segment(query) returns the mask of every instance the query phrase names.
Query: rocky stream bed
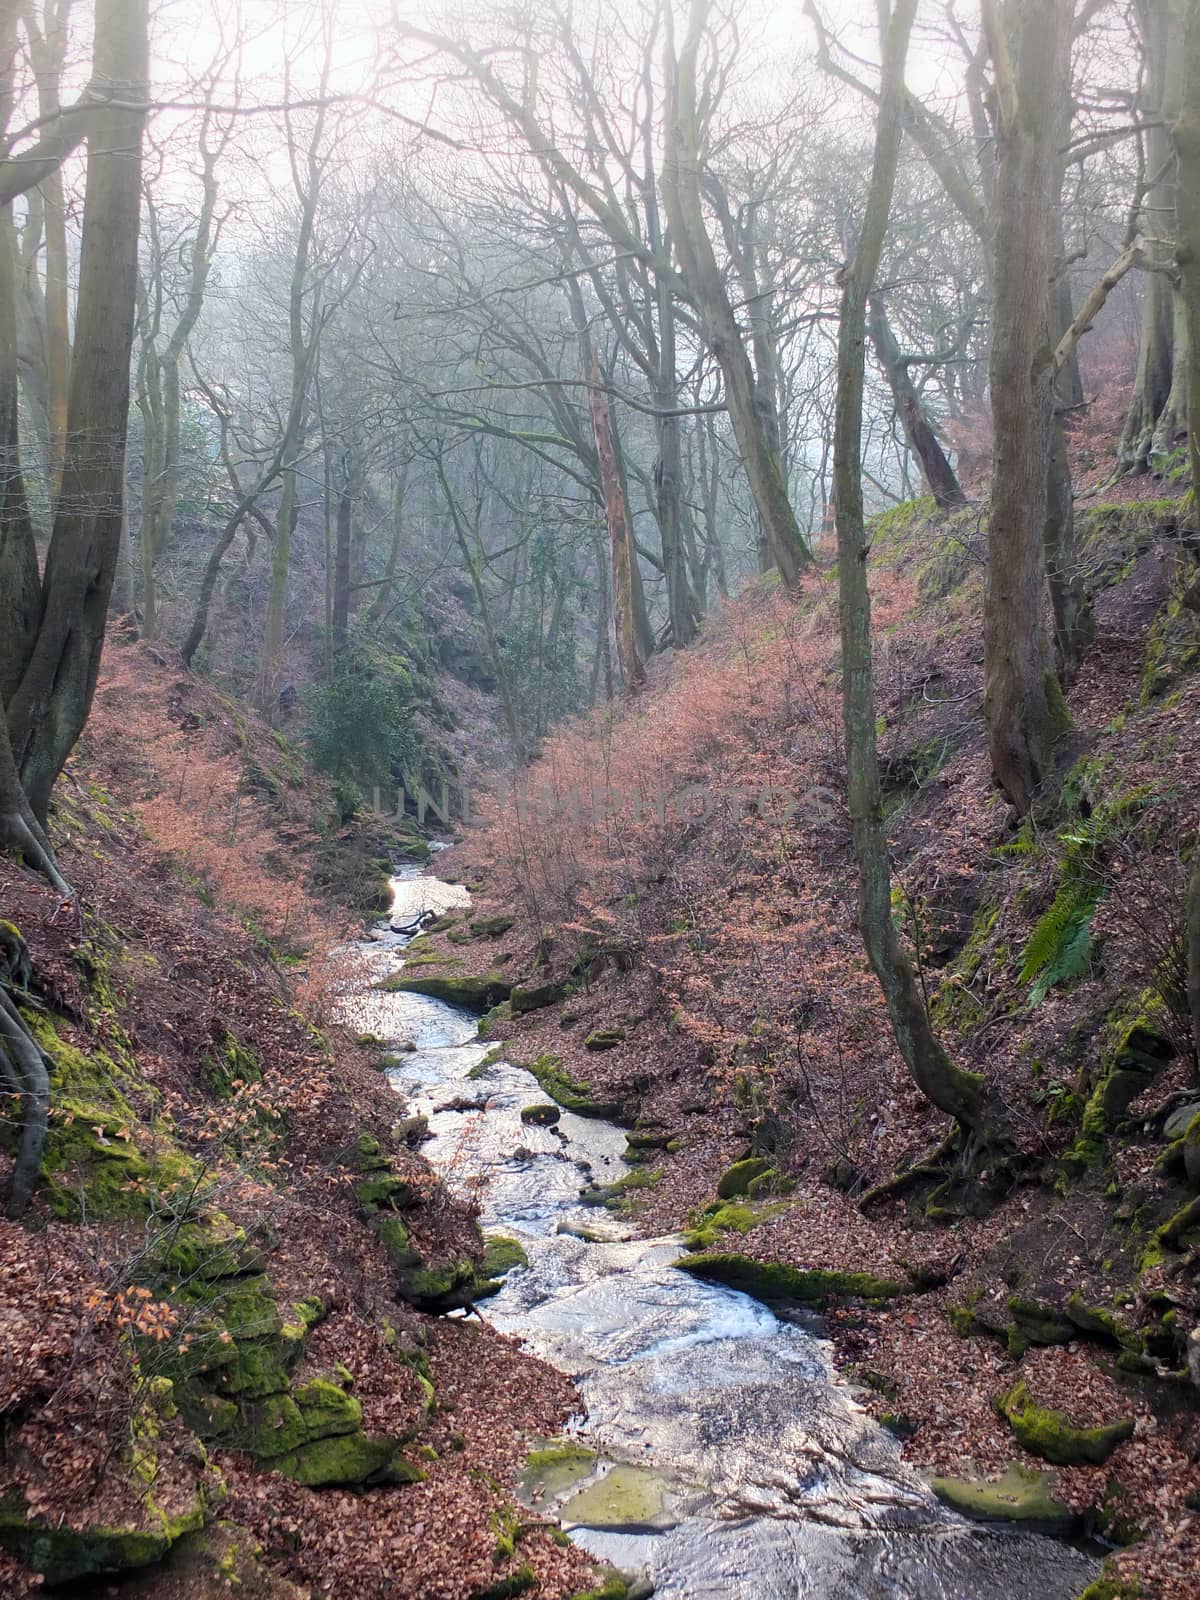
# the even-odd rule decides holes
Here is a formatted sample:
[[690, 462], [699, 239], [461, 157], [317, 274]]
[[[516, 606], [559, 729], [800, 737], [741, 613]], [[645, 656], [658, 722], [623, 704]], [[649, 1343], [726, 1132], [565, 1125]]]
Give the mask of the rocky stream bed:
[[[863, 1411], [836, 1372], [816, 1318], [778, 1315], [754, 1299], [678, 1271], [679, 1238], [638, 1239], [607, 1212], [583, 1203], [580, 1190], [627, 1176], [624, 1129], [557, 1108], [528, 1073], [478, 1037], [477, 1018], [428, 996], [374, 988], [402, 966], [408, 937], [384, 925], [362, 946], [363, 978], [351, 1000], [355, 1023], [397, 1048], [389, 1076], [411, 1112], [429, 1119], [425, 1154], [451, 1188], [479, 1204], [484, 1232], [517, 1242], [529, 1264], [509, 1272], [502, 1291], [479, 1308], [493, 1325], [575, 1379], [583, 1402], [576, 1429], [532, 1453], [521, 1496], [531, 1513], [554, 1520], [593, 1555], [644, 1578], [664, 1600], [800, 1600], [1005, 1600], [1028, 1591], [1045, 1600], [1071, 1600], [1099, 1570], [1095, 1554], [1038, 1534], [966, 1521], [945, 1508], [901, 1455], [898, 1442]], [[415, 872], [396, 878], [392, 922], [400, 926], [469, 902], [465, 890]]]

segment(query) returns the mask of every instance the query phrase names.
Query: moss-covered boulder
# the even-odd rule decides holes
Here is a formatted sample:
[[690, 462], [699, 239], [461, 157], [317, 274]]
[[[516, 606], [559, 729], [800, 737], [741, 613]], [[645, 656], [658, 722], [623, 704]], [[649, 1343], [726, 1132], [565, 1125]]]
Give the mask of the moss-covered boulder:
[[558, 982], [548, 982], [538, 985], [519, 985], [514, 987], [509, 998], [514, 1016], [525, 1014], [554, 1005], [563, 999], [566, 993], [566, 986]]
[[547, 1127], [553, 1126], [558, 1123], [561, 1117], [561, 1111], [558, 1105], [552, 1103], [542, 1102], [523, 1107], [520, 1113], [521, 1120], [524, 1124]]
[[1157, 1021], [1162, 1002], [1151, 995], [1144, 1010], [1131, 1017], [1119, 1018], [1110, 1026], [1110, 1038], [1102, 1053], [1099, 1073], [1083, 1112], [1082, 1131], [1084, 1140], [1098, 1140], [1124, 1120], [1132, 1103], [1176, 1053], [1176, 1046]]
[[620, 1028], [604, 1028], [595, 1030], [584, 1039], [585, 1048], [591, 1051], [605, 1051], [615, 1048], [625, 1041], [626, 1034]]
[[622, 1114], [622, 1107], [617, 1101], [595, 1099], [588, 1084], [575, 1080], [564, 1070], [561, 1058], [550, 1053], [533, 1061], [520, 1064], [530, 1072], [544, 1092], [561, 1107], [578, 1115], [618, 1121]]
[[0, 1500], [0, 1544], [52, 1586], [104, 1574], [113, 1574], [146, 1567], [162, 1559], [176, 1539], [203, 1526], [204, 1507], [200, 1504], [190, 1513], [174, 1519], [152, 1513], [142, 1519], [147, 1525], [116, 1526], [94, 1525], [77, 1530], [28, 1517], [24, 1504], [13, 1496]]
[[750, 1194], [751, 1183], [773, 1172], [773, 1166], [770, 1161], [759, 1157], [750, 1157], [735, 1163], [723, 1173], [717, 1184], [717, 1194], [720, 1199], [727, 1200]]
[[907, 1293], [907, 1286], [901, 1282], [864, 1273], [816, 1269], [806, 1270], [775, 1263], [759, 1263], [736, 1253], [704, 1253], [679, 1259], [673, 1265], [692, 1275], [748, 1294], [769, 1304], [792, 1304], [816, 1307], [830, 1302], [860, 1299], [869, 1302], [880, 1302]]
[[512, 983], [495, 973], [478, 976], [456, 976], [421, 972], [412, 973], [403, 970], [383, 980], [377, 987], [388, 991], [422, 994], [442, 1001], [465, 1011], [481, 1014], [508, 1000], [512, 989]]
[[472, 938], [498, 938], [509, 932], [515, 926], [516, 920], [512, 915], [503, 914], [492, 917], [473, 918], [468, 925]]
[[1005, 1303], [1012, 1322], [1007, 1335], [1009, 1352], [1013, 1359], [1019, 1359], [1031, 1345], [1048, 1346], [1072, 1343], [1078, 1336], [1080, 1330], [1072, 1318], [1052, 1304], [1012, 1295]]
[[1070, 1531], [1077, 1521], [1073, 1513], [1053, 1497], [1054, 1476], [1013, 1462], [998, 1480], [972, 1476], [941, 1476], [933, 1478], [931, 1487], [941, 1501], [963, 1515], [980, 1521], [1025, 1524], [1062, 1534]]
[[1103, 1465], [1119, 1445], [1132, 1435], [1135, 1424], [1131, 1417], [1107, 1425], [1084, 1428], [1074, 1426], [1059, 1412], [1035, 1403], [1029, 1396], [1026, 1382], [1020, 1381], [997, 1399], [996, 1410], [1008, 1423], [1019, 1442], [1029, 1452], [1054, 1465]]

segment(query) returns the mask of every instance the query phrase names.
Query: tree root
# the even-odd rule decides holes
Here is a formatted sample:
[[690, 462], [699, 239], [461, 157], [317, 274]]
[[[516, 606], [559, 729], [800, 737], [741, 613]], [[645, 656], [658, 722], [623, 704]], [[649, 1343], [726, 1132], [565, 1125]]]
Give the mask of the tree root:
[[858, 1207], [863, 1211], [885, 1199], [896, 1196], [924, 1179], [945, 1177], [944, 1164], [956, 1151], [962, 1130], [957, 1124], [943, 1141], [926, 1156], [911, 1166], [872, 1187], [859, 1198]]
[[19, 1012], [6, 990], [0, 988], [0, 1076], [22, 1102], [21, 1130], [17, 1153], [6, 1202], [6, 1214], [11, 1219], [19, 1218], [26, 1208], [38, 1177], [48, 1126], [50, 1082], [47, 1064], [41, 1049], [29, 1033]]
[[43, 876], [61, 896], [74, 901], [75, 895], [70, 885], [61, 874], [48, 841], [37, 823], [28, 821], [19, 810], [0, 811], [0, 844], [14, 851]]

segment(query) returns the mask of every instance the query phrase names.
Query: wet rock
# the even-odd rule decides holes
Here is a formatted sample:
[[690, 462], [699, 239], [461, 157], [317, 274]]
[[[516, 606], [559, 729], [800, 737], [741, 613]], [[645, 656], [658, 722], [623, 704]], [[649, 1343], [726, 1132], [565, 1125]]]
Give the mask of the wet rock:
[[558, 1106], [552, 1103], [535, 1103], [522, 1108], [520, 1113], [521, 1121], [526, 1124], [548, 1127], [552, 1126], [559, 1122], [562, 1113]]
[[879, 1278], [867, 1273], [834, 1271], [819, 1269], [805, 1270], [774, 1263], [762, 1263], [734, 1253], [704, 1253], [675, 1261], [676, 1267], [695, 1276], [748, 1294], [769, 1304], [796, 1304], [816, 1307], [831, 1301], [854, 1299], [878, 1302], [907, 1293], [907, 1286], [895, 1280]]
[[423, 994], [464, 1010], [483, 1013], [508, 1000], [513, 985], [497, 974], [478, 976], [456, 976], [425, 973], [411, 973], [403, 970], [383, 980], [376, 986], [384, 991]]
[[1072, 1512], [1052, 1496], [1055, 1475], [1027, 1468], [1014, 1461], [1000, 1479], [988, 1479], [971, 1475], [935, 1477], [931, 1485], [938, 1499], [963, 1515], [980, 1521], [1022, 1523], [1058, 1533], [1070, 1532], [1076, 1520]]

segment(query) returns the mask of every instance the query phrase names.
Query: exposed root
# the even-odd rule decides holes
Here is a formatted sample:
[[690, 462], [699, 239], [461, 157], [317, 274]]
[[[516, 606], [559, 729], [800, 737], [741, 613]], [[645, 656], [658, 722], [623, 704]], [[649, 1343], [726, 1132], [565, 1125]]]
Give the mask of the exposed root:
[[945, 1164], [956, 1151], [962, 1130], [956, 1125], [943, 1141], [932, 1151], [918, 1162], [867, 1190], [858, 1200], [859, 1209], [864, 1212], [871, 1206], [906, 1191], [925, 1179], [943, 1179], [946, 1175]]
[[18, 1010], [5, 990], [0, 989], [0, 1074], [13, 1093], [21, 1097], [21, 1132], [6, 1204], [6, 1214], [11, 1219], [19, 1218], [26, 1208], [38, 1177], [48, 1126], [50, 1083], [46, 1061], [41, 1050], [27, 1030]]

